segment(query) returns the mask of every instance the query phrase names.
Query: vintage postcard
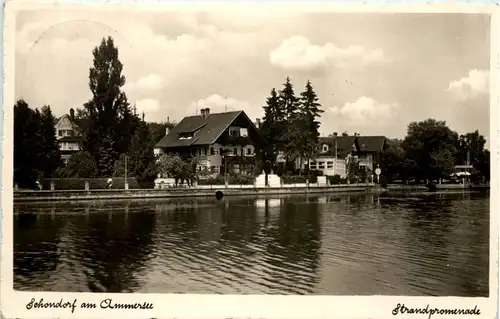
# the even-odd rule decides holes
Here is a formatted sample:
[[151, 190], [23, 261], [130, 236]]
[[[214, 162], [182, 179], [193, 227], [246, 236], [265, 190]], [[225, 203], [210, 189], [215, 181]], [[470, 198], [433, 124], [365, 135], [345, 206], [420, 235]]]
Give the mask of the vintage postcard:
[[498, 108], [499, 23], [497, 7], [462, 5], [345, 5], [314, 2], [229, 3], [223, 2], [153, 4], [8, 1], [5, 6], [2, 183], [1, 314], [6, 318], [430, 318], [458, 317], [495, 318], [498, 310], [498, 194], [499, 151]]

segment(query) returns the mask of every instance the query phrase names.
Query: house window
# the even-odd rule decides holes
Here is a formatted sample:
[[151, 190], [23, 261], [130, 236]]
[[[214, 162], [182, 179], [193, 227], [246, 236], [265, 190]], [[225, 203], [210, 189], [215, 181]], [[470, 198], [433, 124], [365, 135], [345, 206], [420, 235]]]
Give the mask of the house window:
[[63, 132], [64, 131], [60, 130], [59, 129], [58, 134], [61, 138], [63, 136]]
[[234, 148], [234, 155], [238, 155], [238, 151], [237, 153], [238, 149], [236, 148]]
[[211, 155], [215, 155], [215, 150], [212, 146], [210, 149]]
[[327, 145], [323, 145], [323, 152], [329, 151], [328, 150], [328, 146]]
[[207, 155], [207, 149], [205, 148], [203, 148], [203, 155]]
[[74, 131], [73, 130], [69, 130], [67, 131], [69, 136], [74, 136]]
[[334, 165], [333, 161], [328, 161], [327, 163], [327, 167], [328, 169], [332, 169]]
[[318, 162], [318, 169], [324, 169], [325, 167], [324, 162]]
[[316, 169], [316, 162], [311, 162], [310, 165], [310, 169]]
[[252, 153], [252, 149], [251, 148], [247, 148], [247, 155], [251, 155]]

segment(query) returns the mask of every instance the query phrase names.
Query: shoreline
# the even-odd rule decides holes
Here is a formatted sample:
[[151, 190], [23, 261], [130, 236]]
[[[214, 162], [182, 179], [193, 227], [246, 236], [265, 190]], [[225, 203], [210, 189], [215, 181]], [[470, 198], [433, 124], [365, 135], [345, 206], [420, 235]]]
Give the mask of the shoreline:
[[[362, 193], [371, 194], [386, 192], [428, 192], [427, 186], [419, 185], [410, 186], [402, 185], [388, 185], [387, 188], [382, 188], [378, 185], [370, 184], [352, 184], [348, 185], [339, 185], [299, 187], [288, 186], [276, 187], [262, 187], [258, 188], [254, 187], [230, 187], [226, 188], [222, 185], [209, 188], [196, 188], [143, 189], [83, 190], [56, 190], [52, 191], [48, 190], [36, 191], [26, 190], [13, 192], [13, 203], [26, 202], [44, 202], [67, 201], [75, 200], [80, 201], [105, 200], [141, 199], [182, 198], [216, 197], [216, 192], [222, 192], [223, 196], [287, 195], [316, 194]], [[452, 184], [438, 185], [438, 191], [471, 191], [471, 189], [464, 188], [460, 185]]]

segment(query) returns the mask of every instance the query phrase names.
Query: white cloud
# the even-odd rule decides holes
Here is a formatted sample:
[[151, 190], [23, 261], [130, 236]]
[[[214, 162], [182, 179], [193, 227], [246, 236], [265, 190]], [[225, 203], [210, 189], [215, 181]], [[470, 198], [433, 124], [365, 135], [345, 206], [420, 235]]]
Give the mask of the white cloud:
[[210, 96], [192, 103], [189, 108], [191, 112], [190, 114], [195, 114], [196, 108], [199, 115], [200, 110], [204, 108], [210, 108], [210, 113], [218, 113], [228, 111], [236, 111], [243, 110], [250, 117], [251, 121], [260, 116], [260, 108], [252, 108], [250, 104], [245, 101], [241, 101], [234, 98], [228, 97], [223, 97], [217, 94], [214, 94]]
[[341, 108], [337, 107], [331, 107], [325, 112], [331, 115], [339, 115], [348, 121], [354, 123], [361, 125], [384, 122], [393, 117], [394, 113], [400, 106], [396, 103], [381, 103], [371, 98], [362, 96], [354, 102], [350, 103], [346, 103]]
[[451, 81], [448, 87], [447, 91], [451, 93], [458, 101], [465, 101], [470, 99], [474, 99], [479, 97], [484, 96], [489, 94], [489, 72], [485, 70], [472, 69], [469, 73], [467, 77], [463, 77], [459, 80]]
[[155, 74], [150, 74], [150, 75], [143, 77], [140, 78], [135, 84], [135, 85], [138, 89], [151, 90], [157, 90], [162, 88], [164, 84], [164, 81], [162, 76]]
[[331, 63], [331, 64], [339, 67], [343, 67], [351, 65], [364, 65], [383, 62], [385, 61], [384, 54], [381, 49], [369, 50], [359, 46], [350, 46], [346, 48], [339, 48], [332, 43], [328, 42], [322, 46], [310, 43], [308, 38], [301, 36], [295, 36], [284, 40], [279, 47], [275, 48], [270, 54], [270, 62], [274, 65], [285, 69], [300, 70], [309, 70], [321, 67]]
[[157, 99], [148, 98], [147, 99], [143, 99], [136, 102], [137, 110], [138, 114], [141, 114], [143, 111], [146, 115], [149, 113], [153, 113], [159, 110], [160, 109], [160, 105]]

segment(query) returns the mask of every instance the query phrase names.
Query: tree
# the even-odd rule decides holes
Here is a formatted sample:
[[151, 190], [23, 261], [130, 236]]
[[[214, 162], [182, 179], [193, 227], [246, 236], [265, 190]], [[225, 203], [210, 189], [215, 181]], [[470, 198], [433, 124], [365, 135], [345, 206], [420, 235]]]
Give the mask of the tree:
[[[319, 119], [324, 111], [321, 110], [321, 106], [318, 102], [318, 97], [314, 90], [310, 81], [307, 81], [304, 92], [301, 93], [300, 103], [301, 101], [300, 110], [301, 115], [298, 120], [305, 122], [298, 127], [305, 128], [302, 132], [306, 137], [302, 139], [305, 141], [303, 152], [300, 159], [304, 158], [307, 162], [316, 156], [319, 150], [319, 138], [320, 134], [319, 131], [320, 123]], [[302, 163], [300, 163], [300, 167], [302, 167]]]
[[380, 155], [379, 162], [381, 173], [383, 177], [390, 181], [393, 180], [400, 179], [404, 181], [408, 181], [412, 177], [414, 177], [415, 173], [416, 165], [415, 161], [407, 157], [404, 150], [402, 146], [403, 141], [398, 139], [392, 139], [387, 141], [388, 147], [382, 151]]
[[30, 188], [34, 186], [37, 179], [45, 177], [51, 177], [56, 170], [60, 163], [60, 154], [55, 133], [54, 123], [55, 119], [49, 106], [42, 107], [42, 113], [37, 109], [31, 109], [27, 103], [22, 99], [18, 101], [14, 107], [14, 182], [20, 186]]
[[41, 116], [40, 131], [41, 139], [42, 147], [41, 145], [43, 155], [41, 159], [42, 160], [41, 164], [44, 177], [51, 177], [56, 170], [61, 164], [61, 156], [56, 136], [55, 127], [55, 118], [51, 110], [50, 106], [43, 106], [41, 110], [40, 118]]
[[450, 154], [455, 154], [457, 149], [458, 141], [458, 134], [449, 129], [444, 121], [437, 121], [433, 119], [428, 119], [421, 122], [413, 122], [409, 124], [407, 136], [405, 138], [402, 145], [407, 157], [415, 162], [415, 174], [417, 178], [431, 179], [435, 178], [438, 179], [443, 177], [450, 172], [450, 168], [453, 164], [454, 160]]
[[455, 164], [459, 165], [463, 165], [467, 163], [467, 162], [480, 172], [488, 181], [490, 176], [489, 169], [489, 151], [485, 149], [486, 139], [479, 132], [478, 130], [473, 131], [475, 132], [467, 133], [464, 135], [460, 135], [458, 145]]
[[38, 110], [32, 110], [23, 99], [17, 101], [14, 107], [14, 182], [20, 186], [29, 188], [34, 187], [36, 179], [38, 178], [39, 173], [37, 165], [41, 159], [42, 150], [39, 143], [41, 139], [40, 130], [40, 115]]
[[294, 123], [297, 120], [299, 108], [299, 100], [295, 95], [293, 87], [289, 77], [287, 77], [282, 89], [279, 93], [279, 103], [278, 101], [279, 108], [284, 115], [283, 120], [283, 129], [280, 136], [280, 141], [282, 145], [281, 151], [283, 151], [286, 163], [286, 168], [289, 168], [289, 159], [295, 159], [301, 152], [299, 144], [298, 146], [299, 141], [295, 142], [300, 132], [296, 131], [302, 127], [302, 124]]
[[172, 122], [170, 122], [168, 118], [167, 120], [168, 121], [159, 123], [155, 122], [151, 122], [147, 123], [151, 136], [151, 138], [155, 146], [166, 134], [166, 129], [172, 130], [175, 127], [176, 123]]
[[189, 185], [193, 185], [192, 184], [196, 179], [196, 165], [197, 163], [196, 158], [192, 158], [185, 160], [178, 155], [173, 155], [163, 154], [158, 160], [158, 167], [159, 171], [163, 176], [167, 176], [171, 178], [174, 178], [176, 186], [180, 183], [187, 181]]
[[103, 39], [99, 46], [93, 50], [93, 65], [89, 71], [89, 86], [93, 98], [85, 104], [83, 110], [77, 112], [77, 117], [81, 119], [83, 135], [82, 149], [91, 154], [98, 166], [100, 176], [112, 176], [114, 164], [119, 155], [127, 151], [138, 120], [129, 105], [126, 95], [121, 89], [127, 80], [122, 74], [123, 66], [119, 59], [118, 50], [112, 38], [108, 37], [107, 39]]
[[276, 163], [278, 152], [282, 147], [282, 137], [284, 133], [284, 121], [285, 115], [282, 108], [280, 106], [280, 100], [277, 91], [273, 88], [271, 91], [270, 95], [267, 99], [265, 107], [263, 106], [265, 114], [263, 120], [261, 131], [264, 140], [264, 144], [262, 152], [263, 157], [263, 161], [266, 165], [268, 169], [271, 169]]
[[353, 182], [358, 180], [360, 173], [360, 169], [359, 162], [355, 157], [351, 156], [349, 156], [347, 160], [346, 166], [347, 172], [347, 177], [350, 182]]
[[279, 93], [279, 101], [280, 109], [284, 114], [284, 119], [288, 122], [286, 123], [291, 123], [297, 112], [299, 108], [299, 99], [295, 95], [294, 91], [293, 86], [289, 77], [287, 77], [285, 83], [283, 84], [283, 88]]
[[98, 169], [97, 165], [94, 159], [90, 153], [85, 151], [81, 151], [74, 154], [72, 154], [70, 158], [66, 167], [61, 169], [60, 170], [59, 176], [63, 178], [92, 178], [97, 177]]
[[[134, 133], [128, 153], [127, 166], [127, 172], [129, 176], [135, 177], [139, 185], [143, 188], [149, 188], [153, 186], [154, 180], [158, 173], [154, 153], [154, 149], [155, 141], [151, 138], [151, 134], [147, 123], [143, 121], [140, 121]], [[125, 170], [125, 154], [122, 154], [119, 159], [115, 162], [113, 176], [124, 176]]]

